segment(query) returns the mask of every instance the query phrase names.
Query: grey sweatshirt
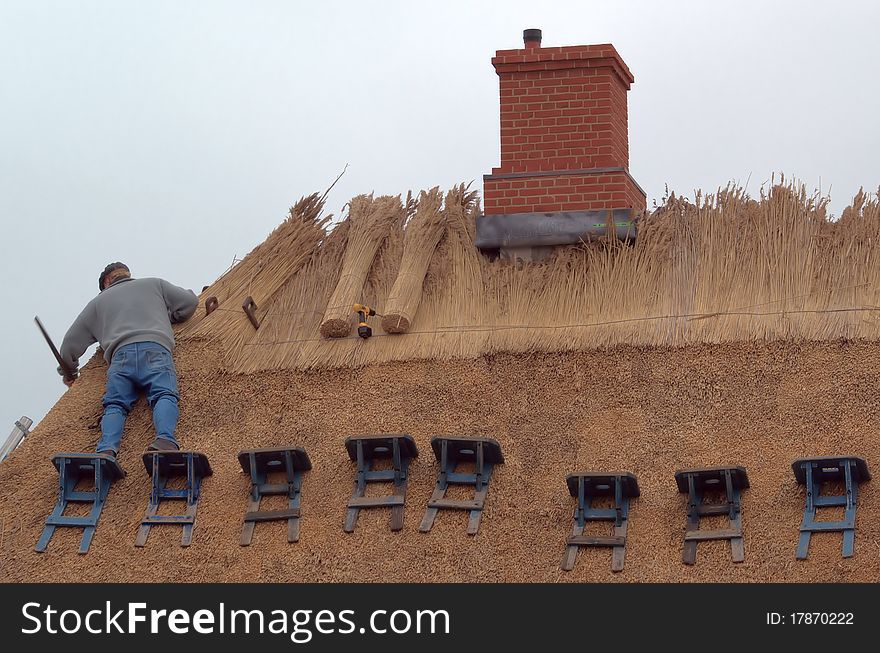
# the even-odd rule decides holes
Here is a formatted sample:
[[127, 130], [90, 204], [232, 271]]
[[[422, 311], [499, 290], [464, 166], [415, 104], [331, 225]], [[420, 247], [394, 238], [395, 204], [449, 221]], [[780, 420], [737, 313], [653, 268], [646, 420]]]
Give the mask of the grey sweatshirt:
[[194, 314], [199, 300], [193, 291], [184, 289], [157, 278], [130, 279], [124, 277], [110, 285], [89, 302], [74, 322], [64, 337], [60, 350], [61, 356], [74, 372], [78, 370], [79, 358], [91, 344], [98, 342], [103, 350], [105, 359], [109, 362], [118, 347], [137, 342], [156, 342], [171, 351], [174, 347], [174, 340], [171, 324], [185, 321]]

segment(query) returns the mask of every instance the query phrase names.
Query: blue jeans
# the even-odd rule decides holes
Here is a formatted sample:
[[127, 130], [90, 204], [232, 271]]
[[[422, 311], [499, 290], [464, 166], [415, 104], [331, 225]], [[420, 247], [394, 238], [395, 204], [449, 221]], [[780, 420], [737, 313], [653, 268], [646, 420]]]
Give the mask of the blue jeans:
[[154, 342], [137, 342], [120, 347], [114, 352], [107, 376], [106, 390], [103, 400], [104, 412], [101, 424], [102, 436], [96, 447], [97, 451], [113, 450], [118, 453], [126, 419], [141, 393], [145, 393], [151, 407], [154, 426], [158, 438], [164, 438], [176, 444], [175, 432], [179, 418], [177, 377], [170, 350]]

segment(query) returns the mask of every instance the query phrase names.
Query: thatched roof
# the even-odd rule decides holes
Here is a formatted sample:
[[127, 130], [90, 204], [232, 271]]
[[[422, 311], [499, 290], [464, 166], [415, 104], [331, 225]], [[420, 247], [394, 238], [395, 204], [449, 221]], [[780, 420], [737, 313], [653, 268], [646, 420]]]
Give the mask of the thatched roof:
[[[355, 214], [325, 234], [317, 197], [306, 199], [267, 241], [202, 294], [219, 298], [221, 308], [186, 325], [178, 334], [177, 360], [182, 399], [179, 435], [185, 446], [207, 453], [215, 474], [204, 482], [192, 547], [180, 548], [178, 527], [155, 527], [144, 550], [132, 545], [150, 490], [139, 456], [152, 437], [149, 409], [140, 403], [128, 422], [120, 462], [130, 473], [112, 489], [89, 554], [77, 555], [78, 529], [59, 529], [44, 555], [32, 550], [56, 497], [57, 474], [47, 459], [58, 451], [91, 450], [97, 439], [106, 366], [96, 357], [84, 368], [82, 377], [0, 469], [0, 580], [461, 581], [678, 581], [870, 581], [880, 567], [880, 507], [870, 482], [861, 488], [855, 558], [840, 558], [840, 534], [815, 535], [808, 561], [793, 560], [805, 496], [789, 468], [792, 460], [804, 456], [849, 454], [880, 462], [878, 378], [877, 243], [880, 221], [877, 202], [860, 197], [838, 222], [824, 219], [824, 207], [789, 186], [755, 202], [732, 190], [695, 204], [674, 199], [643, 222], [636, 246], [596, 243], [561, 250], [545, 262], [520, 267], [484, 258], [470, 245], [478, 206], [463, 187], [448, 192], [443, 206], [446, 228], [429, 263], [408, 334], [385, 335], [375, 317], [373, 338], [322, 339], [319, 330], [339, 281]], [[638, 476], [643, 495], [633, 503], [624, 572], [612, 575], [608, 550], [582, 551], [572, 573], [558, 570], [575, 505], [564, 484], [565, 474], [584, 469], [630, 470]], [[672, 476], [678, 468], [722, 464], [746, 466], [753, 486], [743, 494], [746, 562], [734, 566], [724, 542], [700, 543], [696, 567], [680, 564], [686, 504]], [[507, 460], [492, 478], [485, 514], [476, 537], [465, 535], [465, 514], [441, 513], [430, 534], [416, 532], [438, 472], [428, 441], [440, 433], [484, 435], [500, 441]], [[390, 533], [387, 510], [363, 510], [353, 535], [341, 531], [355, 472], [342, 446], [345, 436], [366, 432], [411, 432], [422, 453], [412, 466], [404, 531]], [[284, 523], [259, 524], [250, 548], [237, 544], [249, 485], [235, 458], [239, 449], [292, 445], [305, 446], [315, 467], [303, 477], [301, 542], [286, 544]], [[403, 219], [389, 219], [358, 299], [381, 310], [403, 266], [407, 226], [417, 224], [418, 206], [393, 197]], [[257, 302], [261, 328], [255, 331], [239, 306], [248, 294]]]
[[[791, 185], [773, 187], [767, 196], [754, 201], [737, 189], [727, 189], [692, 203], [673, 197], [659, 210], [641, 220], [635, 247], [607, 241], [559, 249], [548, 260], [522, 267], [488, 259], [473, 246], [474, 223], [480, 207], [462, 185], [448, 192], [440, 217], [445, 232], [404, 257], [408, 233], [425, 231], [416, 202], [390, 198], [357, 197], [347, 218], [325, 236], [315, 195], [291, 211], [291, 218], [239, 264], [213, 284], [201, 297], [217, 296], [221, 307], [206, 318], [203, 311], [180, 332], [179, 341], [206, 339], [221, 351], [223, 367], [244, 373], [265, 369], [320, 369], [398, 360], [471, 358], [495, 352], [574, 351], [614, 345], [659, 346], [750, 340], [880, 338], [880, 248], [880, 209], [876, 198], [859, 197], [838, 222], [827, 219], [824, 202]], [[408, 279], [407, 302], [415, 307], [406, 338], [385, 334], [375, 320], [376, 337], [366, 342], [352, 336], [341, 340], [322, 337], [322, 323], [354, 321], [353, 301], [396, 313], [402, 310], [392, 292]], [[248, 294], [256, 300], [261, 328], [255, 331], [240, 307]], [[430, 218], [437, 214], [436, 196], [422, 196], [422, 203], [431, 205]], [[424, 281], [411, 280], [414, 262], [425, 263], [414, 268]], [[422, 292], [413, 296], [412, 285]]]

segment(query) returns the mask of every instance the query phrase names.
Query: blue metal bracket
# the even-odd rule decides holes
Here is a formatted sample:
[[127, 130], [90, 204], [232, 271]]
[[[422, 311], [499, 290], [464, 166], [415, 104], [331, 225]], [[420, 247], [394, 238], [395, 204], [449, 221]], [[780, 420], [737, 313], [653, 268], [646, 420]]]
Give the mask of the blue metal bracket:
[[[811, 534], [815, 532], [843, 532], [842, 557], [852, 557], [854, 552], [855, 523], [859, 484], [871, 479], [865, 459], [848, 456], [840, 457], [812, 458], [799, 459], [793, 462], [792, 466], [797, 482], [806, 487], [806, 503], [801, 526], [796, 558], [802, 560], [807, 558]], [[816, 521], [817, 510], [822, 507], [844, 507], [844, 517], [842, 521]], [[844, 495], [821, 495], [822, 484], [828, 482], [842, 482], [845, 487]]]
[[[630, 499], [640, 495], [636, 477], [629, 472], [583, 472], [569, 475], [566, 480], [570, 494], [578, 499], [578, 505], [574, 514], [574, 524], [571, 536], [566, 540], [566, 549], [561, 565], [562, 570], [569, 571], [574, 567], [579, 547], [612, 547], [612, 571], [622, 571], [624, 567], [625, 549], [628, 521]], [[611, 537], [583, 535], [588, 521], [613, 521], [612, 533]], [[606, 509], [592, 508], [594, 497], [613, 496], [614, 507]]]
[[[59, 496], [54, 509], [46, 521], [44, 529], [35, 548], [37, 552], [45, 551], [56, 527], [78, 527], [84, 529], [78, 553], [84, 554], [88, 551], [112, 483], [124, 477], [125, 473], [119, 465], [115, 458], [106, 454], [88, 453], [60, 453], [53, 456], [52, 461], [59, 473]], [[92, 508], [88, 517], [64, 516], [68, 503], [92, 503]], [[80, 480], [89, 476], [94, 479], [93, 490], [77, 491], [75, 489]]]
[[[143, 454], [144, 467], [152, 480], [150, 501], [140, 526], [135, 543], [137, 547], [145, 546], [151, 526], [166, 524], [183, 525], [182, 546], [190, 546], [202, 480], [213, 472], [204, 453], [189, 451], [155, 451]], [[165, 516], [157, 514], [160, 502], [167, 499], [176, 500], [187, 500], [187, 509], [184, 515]], [[166, 488], [168, 480], [174, 477], [185, 477], [185, 488], [177, 490]]]
[[[375, 507], [391, 507], [391, 531], [403, 530], [405, 501], [410, 461], [418, 455], [414, 439], [408, 434], [353, 435], [345, 440], [345, 445], [351, 460], [356, 462], [357, 466], [354, 492], [348, 503], [344, 531], [349, 533], [354, 531], [360, 509]], [[394, 490], [392, 495], [380, 497], [365, 497], [366, 487], [369, 482], [392, 482]], [[375, 470], [371, 468], [374, 462], [380, 459], [390, 459], [391, 469]]]
[[[311, 470], [311, 462], [304, 449], [293, 447], [280, 448], [247, 450], [239, 453], [238, 459], [244, 472], [250, 475], [251, 483], [250, 502], [244, 520], [240, 541], [240, 546], [248, 546], [251, 542], [256, 522], [288, 520], [288, 543], [298, 542], [300, 526], [300, 494], [303, 471]], [[270, 495], [288, 495], [288, 510], [259, 511], [261, 498]], [[284, 472], [287, 483], [268, 483], [268, 475], [274, 472]]]
[[[690, 565], [695, 564], [697, 544], [701, 541], [714, 540], [729, 540], [733, 562], [744, 562], [744, 546], [742, 528], [741, 491], [750, 487], [746, 471], [743, 467], [723, 467], [699, 468], [676, 471], [675, 478], [679, 492], [688, 494], [688, 515], [683, 556], [683, 563]], [[727, 515], [730, 527], [726, 529], [702, 530], [698, 527], [702, 516]], [[719, 503], [703, 503], [706, 492], [716, 492], [723, 493], [725, 500]]]
[[[436, 485], [419, 528], [420, 532], [429, 533], [439, 509], [465, 510], [469, 511], [467, 534], [473, 535], [477, 533], [494, 466], [504, 462], [499, 443], [493, 439], [474, 437], [438, 436], [431, 439], [431, 446], [441, 466]], [[475, 489], [475, 497], [471, 500], [456, 500], [443, 498], [450, 484], [473, 485]], [[474, 473], [459, 473], [455, 471], [460, 463], [471, 463], [474, 467]]]

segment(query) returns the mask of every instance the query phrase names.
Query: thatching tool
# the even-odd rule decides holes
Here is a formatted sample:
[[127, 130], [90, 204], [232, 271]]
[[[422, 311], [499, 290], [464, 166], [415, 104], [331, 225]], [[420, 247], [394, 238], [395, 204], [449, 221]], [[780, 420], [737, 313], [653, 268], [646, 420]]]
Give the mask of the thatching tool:
[[36, 315], [34, 319], [44, 338], [49, 346], [63, 373], [63, 378], [65, 381], [72, 382], [77, 378], [77, 373], [73, 371], [69, 365], [64, 361], [45, 328], [39, 318]]
[[260, 324], [255, 313], [258, 307], [251, 296], [249, 296], [243, 301], [242, 308], [255, 330], [259, 330]]
[[353, 305], [353, 309], [358, 315], [359, 320], [358, 329], [358, 334], [360, 337], [365, 339], [371, 337], [372, 333], [372, 329], [366, 322], [367, 317], [374, 316], [384, 317], [376, 313], [375, 309], [368, 306], [357, 303]]

